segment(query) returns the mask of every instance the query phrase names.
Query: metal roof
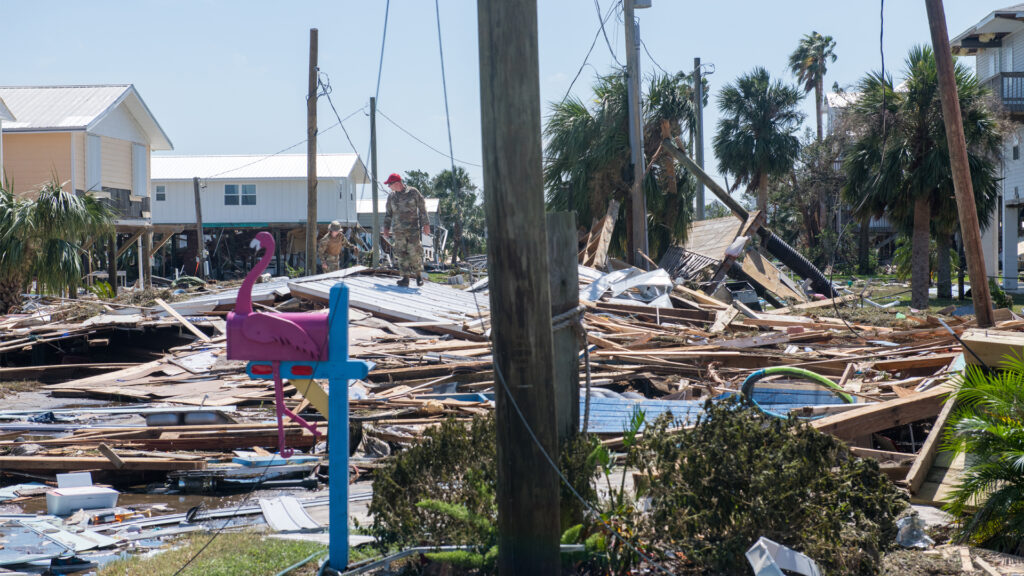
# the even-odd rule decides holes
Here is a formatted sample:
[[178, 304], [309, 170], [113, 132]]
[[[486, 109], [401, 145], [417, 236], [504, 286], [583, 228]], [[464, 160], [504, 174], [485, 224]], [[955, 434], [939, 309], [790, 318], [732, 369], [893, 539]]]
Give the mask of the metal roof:
[[[190, 180], [194, 177], [210, 180], [285, 179], [305, 179], [307, 174], [307, 157], [303, 154], [288, 154], [266, 155], [253, 154], [249, 155], [207, 155], [167, 156], [155, 155], [151, 157], [151, 177], [152, 181], [165, 180]], [[317, 154], [317, 178], [350, 178], [357, 184], [366, 181], [365, 168], [357, 154]]]
[[[361, 199], [357, 201], [357, 214], [372, 214], [373, 210], [373, 203], [372, 199]], [[436, 213], [438, 210], [439, 202], [439, 198], [430, 198], [428, 197], [424, 199], [428, 213]], [[383, 216], [386, 212], [387, 195], [381, 194], [378, 198], [378, 210]]]
[[154, 150], [169, 150], [174, 147], [132, 84], [110, 85], [0, 87], [0, 97], [17, 120], [4, 125], [5, 132], [90, 130], [112, 110], [121, 104], [125, 105], [149, 139], [150, 147]]
[[0, 120], [13, 121], [16, 119], [10, 111], [6, 105], [2, 98], [0, 98]]

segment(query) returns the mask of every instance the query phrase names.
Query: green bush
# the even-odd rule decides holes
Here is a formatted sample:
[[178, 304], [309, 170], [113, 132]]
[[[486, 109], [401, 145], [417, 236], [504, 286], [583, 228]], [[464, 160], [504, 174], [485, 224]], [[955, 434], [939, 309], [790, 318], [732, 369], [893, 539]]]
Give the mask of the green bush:
[[423, 442], [392, 457], [374, 476], [372, 501], [369, 510], [374, 519], [370, 529], [382, 547], [399, 546], [465, 544], [482, 544], [487, 540], [477, 525], [416, 505], [424, 501], [448, 502], [462, 506], [468, 514], [496, 522], [496, 508], [494, 498], [497, 474], [496, 461], [496, 430], [494, 416], [474, 418], [468, 427], [451, 418], [426, 432]]
[[950, 400], [957, 403], [946, 434], [945, 449], [967, 455], [965, 469], [946, 509], [958, 518], [956, 535], [957, 540], [1016, 554], [1024, 553], [1024, 359], [1010, 357], [1004, 363], [1002, 372], [988, 373], [969, 365]]
[[688, 566], [706, 574], [749, 573], [743, 554], [761, 535], [804, 553], [815, 560], [826, 574], [877, 574], [881, 553], [893, 544], [896, 533], [895, 519], [907, 504], [905, 497], [880, 471], [876, 462], [852, 457], [846, 446], [831, 436], [820, 433], [798, 421], [773, 419], [729, 401], [706, 404], [706, 411], [692, 430], [668, 433], [669, 420], [663, 417], [646, 430], [641, 455], [649, 481], [650, 510], [641, 536], [661, 551], [665, 561], [676, 560], [669, 553], [674, 551], [685, 555]]

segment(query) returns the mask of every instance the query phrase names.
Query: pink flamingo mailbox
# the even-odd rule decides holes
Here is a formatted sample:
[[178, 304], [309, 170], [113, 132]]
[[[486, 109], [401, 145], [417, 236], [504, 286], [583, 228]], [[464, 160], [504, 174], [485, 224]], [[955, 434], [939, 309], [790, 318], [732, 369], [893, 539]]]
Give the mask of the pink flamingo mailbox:
[[329, 402], [330, 424], [328, 429], [329, 461], [335, 465], [329, 467], [331, 532], [328, 565], [335, 570], [345, 569], [348, 562], [348, 470], [349, 442], [348, 381], [365, 378], [371, 366], [366, 362], [348, 359], [348, 287], [341, 283], [334, 284], [330, 291], [328, 314], [253, 312], [250, 293], [256, 279], [267, 267], [274, 254], [275, 244], [273, 237], [267, 232], [259, 232], [250, 246], [257, 250], [262, 246], [265, 250], [261, 260], [246, 277], [239, 291], [235, 310], [227, 315], [227, 358], [235, 360], [249, 360], [247, 371], [252, 379], [274, 379], [276, 412], [280, 456], [286, 459], [293, 455], [293, 450], [286, 448], [283, 421], [285, 414], [315, 435], [319, 435], [315, 424], [311, 424], [285, 407], [282, 379], [328, 379], [330, 384]]

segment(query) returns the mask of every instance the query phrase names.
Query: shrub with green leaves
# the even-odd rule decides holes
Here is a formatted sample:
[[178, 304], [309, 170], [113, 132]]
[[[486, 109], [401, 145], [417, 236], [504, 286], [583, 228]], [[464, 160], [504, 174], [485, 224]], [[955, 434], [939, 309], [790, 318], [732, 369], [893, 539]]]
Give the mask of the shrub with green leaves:
[[736, 574], [749, 571], [743, 554], [761, 535], [804, 553], [815, 560], [826, 574], [875, 574], [883, 551], [892, 546], [897, 531], [894, 520], [907, 505], [905, 497], [879, 470], [876, 461], [852, 457], [847, 447], [831, 436], [819, 432], [798, 421], [770, 418], [731, 401], [706, 404], [706, 411], [692, 430], [668, 432], [669, 421], [663, 417], [645, 431], [640, 455], [649, 481], [650, 512], [641, 536], [661, 552], [664, 559], [677, 562], [682, 554], [691, 568], [706, 574]]
[[974, 366], [969, 366], [949, 401], [956, 401], [945, 437], [945, 449], [967, 455], [965, 469], [946, 509], [958, 518], [956, 538], [961, 541], [1016, 554], [1024, 553], [1024, 358], [1008, 357], [1001, 366], [1004, 370], [988, 373]]
[[421, 443], [390, 458], [383, 468], [376, 471], [373, 484], [373, 496], [369, 509], [373, 517], [371, 532], [382, 546], [473, 544], [486, 542], [488, 536], [477, 524], [464, 522], [449, 514], [440, 514], [428, 507], [417, 506], [425, 500], [458, 504], [475, 518], [487, 518], [496, 523], [496, 508], [494, 496], [497, 475], [495, 421], [493, 417], [477, 417], [468, 426], [451, 419], [427, 431]]

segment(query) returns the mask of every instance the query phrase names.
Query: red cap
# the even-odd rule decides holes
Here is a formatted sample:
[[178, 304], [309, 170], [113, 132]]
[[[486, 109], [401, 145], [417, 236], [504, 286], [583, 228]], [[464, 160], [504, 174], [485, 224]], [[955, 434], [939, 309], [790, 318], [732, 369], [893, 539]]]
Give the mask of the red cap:
[[392, 173], [385, 182], [385, 185], [390, 185], [396, 182], [401, 182], [402, 180], [401, 176], [397, 173]]

